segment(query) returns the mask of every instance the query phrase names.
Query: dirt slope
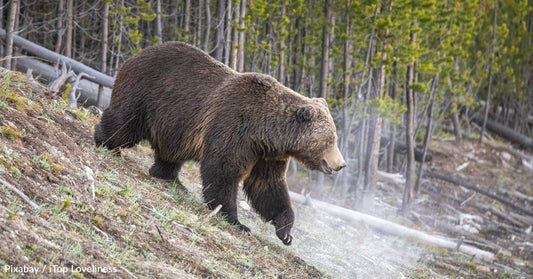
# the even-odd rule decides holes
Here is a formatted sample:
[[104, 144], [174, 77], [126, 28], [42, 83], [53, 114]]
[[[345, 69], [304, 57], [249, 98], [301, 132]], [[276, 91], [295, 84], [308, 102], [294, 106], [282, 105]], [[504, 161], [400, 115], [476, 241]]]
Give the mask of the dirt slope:
[[[182, 193], [170, 184], [149, 177], [146, 172], [151, 162], [150, 149], [142, 146], [125, 152], [119, 158], [102, 149], [95, 148], [92, 143], [92, 130], [97, 117], [85, 109], [70, 109], [61, 99], [36, 82], [28, 80], [25, 75], [1, 69], [0, 78], [0, 179], [19, 189], [41, 207], [34, 209], [4, 185], [0, 185], [0, 278], [24, 277], [33, 278], [212, 278], [321, 278], [325, 275], [292, 254], [290, 250], [256, 236], [245, 236], [209, 212], [196, 193]], [[186, 170], [183, 179], [191, 188], [198, 189], [197, 179], [190, 179]]]
[[[168, 183], [149, 177], [147, 171], [153, 161], [150, 148], [143, 145], [122, 152], [122, 157], [114, 156], [104, 149], [95, 148], [92, 142], [92, 129], [99, 116], [89, 110], [68, 108], [63, 100], [38, 83], [27, 79], [25, 75], [0, 69], [0, 274], [0, 278], [37, 278], [363, 278], [531, 278], [531, 235], [526, 226], [514, 227], [487, 212], [489, 205], [503, 211], [505, 207], [483, 196], [451, 184], [433, 180], [424, 181], [422, 193], [408, 218], [398, 216], [402, 186], [379, 182], [375, 207], [371, 213], [407, 226], [459, 240], [466, 235], [465, 242], [497, 254], [497, 263], [481, 263], [462, 253], [428, 247], [413, 240], [379, 233], [363, 225], [349, 222], [300, 204], [293, 204], [297, 216], [293, 233], [295, 240], [290, 248], [280, 245], [271, 225], [262, 223], [240, 196], [239, 211], [242, 222], [252, 228], [253, 235], [245, 236], [209, 212], [201, 201], [198, 168], [192, 163], [185, 166], [180, 178], [190, 192], [185, 193]], [[531, 196], [533, 174], [525, 172], [518, 161], [494, 148], [480, 148], [467, 143], [457, 147], [443, 136], [432, 144], [434, 159], [428, 167], [435, 172], [452, 174], [493, 192], [503, 189], [516, 190]], [[22, 192], [40, 206], [36, 210], [1, 182], [5, 181]], [[291, 189], [305, 188], [307, 179], [293, 176]], [[531, 202], [516, 198], [506, 197], [531, 210]], [[329, 201], [343, 203], [343, 197], [333, 198]]]

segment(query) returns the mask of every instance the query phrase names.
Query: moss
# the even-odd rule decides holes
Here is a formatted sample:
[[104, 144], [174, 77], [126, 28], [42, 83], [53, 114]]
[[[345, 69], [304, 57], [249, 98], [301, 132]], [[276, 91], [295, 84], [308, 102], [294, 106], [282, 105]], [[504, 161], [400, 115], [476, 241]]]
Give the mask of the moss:
[[20, 131], [16, 128], [14, 128], [6, 126], [2, 126], [0, 132], [3, 136], [9, 139], [14, 140], [20, 140], [22, 136]]
[[51, 166], [52, 171], [55, 173], [60, 173], [65, 169], [62, 165], [54, 163], [52, 163]]
[[103, 223], [103, 218], [100, 216], [95, 216], [91, 218], [91, 221], [94, 225], [99, 226]]
[[70, 91], [72, 86], [71, 83], [67, 83], [65, 86], [65, 90], [62, 95], [62, 98], [65, 103], [69, 103], [69, 99]]
[[12, 92], [3, 92], [0, 98], [13, 105], [18, 110], [24, 112], [28, 108], [27, 103], [27, 98], [18, 95]]

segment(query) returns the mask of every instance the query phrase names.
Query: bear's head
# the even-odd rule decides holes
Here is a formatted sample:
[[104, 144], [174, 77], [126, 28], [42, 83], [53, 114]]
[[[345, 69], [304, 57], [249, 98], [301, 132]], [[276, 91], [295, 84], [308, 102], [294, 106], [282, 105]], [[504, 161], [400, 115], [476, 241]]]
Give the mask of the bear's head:
[[310, 102], [301, 105], [297, 107], [294, 113], [299, 130], [298, 138], [296, 141], [296, 150], [290, 155], [306, 167], [312, 170], [318, 170], [326, 174], [330, 174], [341, 169], [346, 166], [345, 161], [338, 147], [336, 129], [333, 119], [330, 113], [325, 99], [321, 98], [312, 98]]

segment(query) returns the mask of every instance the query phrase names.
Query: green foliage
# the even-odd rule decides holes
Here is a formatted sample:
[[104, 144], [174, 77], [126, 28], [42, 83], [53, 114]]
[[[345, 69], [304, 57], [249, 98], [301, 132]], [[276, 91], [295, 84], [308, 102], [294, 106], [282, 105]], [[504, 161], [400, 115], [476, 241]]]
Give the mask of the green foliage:
[[69, 97], [72, 86], [72, 84], [71, 83], [67, 83], [65, 86], [65, 89], [61, 97], [62, 97], [62, 99], [65, 103], [69, 103]]
[[369, 101], [369, 105], [373, 106], [376, 110], [380, 117], [387, 119], [395, 125], [400, 125], [402, 115], [408, 110], [404, 105], [393, 99], [390, 96], [386, 95], [382, 98], [377, 98]]

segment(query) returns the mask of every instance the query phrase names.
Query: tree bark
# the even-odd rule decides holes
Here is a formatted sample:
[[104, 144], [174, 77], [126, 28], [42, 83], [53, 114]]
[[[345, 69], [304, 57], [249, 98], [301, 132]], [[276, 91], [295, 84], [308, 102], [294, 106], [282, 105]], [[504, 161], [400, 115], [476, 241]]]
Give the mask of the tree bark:
[[232, 0], [227, 0], [226, 14], [225, 23], [225, 27], [224, 31], [226, 32], [225, 38], [224, 55], [224, 64], [229, 66], [230, 57], [232, 52], [231, 45], [231, 35], [232, 27], [231, 29], [232, 15]]
[[[285, 38], [280, 38], [279, 43], [279, 67], [278, 80], [281, 84], [285, 84]], [[281, 21], [283, 21], [285, 17], [286, 11], [286, 5], [285, 0], [282, 0], [280, 4], [281, 14]], [[283, 24], [283, 30], [280, 30], [280, 34], [284, 32], [286, 27]]]
[[11, 69], [13, 50], [13, 44], [15, 28], [15, 22], [18, 15], [17, 14], [18, 7], [19, 3], [19, 0], [12, 0], [10, 7], [10, 9], [7, 28], [7, 34], [5, 34], [6, 38], [6, 43], [5, 47], [6, 51], [5, 55], [6, 57], [4, 61], [4, 67], [8, 69]]
[[224, 29], [225, 7], [225, 0], [218, 0], [217, 3], [217, 17], [216, 28], [215, 49], [214, 58], [221, 62], [223, 61], [224, 41]]
[[[407, 112], [405, 113], [406, 129], [407, 158], [406, 175], [406, 183], [403, 195], [402, 204], [402, 210], [405, 214], [408, 210], [408, 206], [414, 196], [415, 172], [415, 167], [414, 152], [415, 148], [414, 137], [414, 125], [414, 91], [411, 85], [413, 84], [414, 78], [414, 73], [415, 61], [407, 67], [406, 86], [406, 98]], [[416, 42], [416, 33], [412, 32], [411, 35], [411, 43], [413, 46]]]
[[325, 20], [322, 31], [322, 48], [321, 69], [320, 92], [320, 97], [327, 99], [327, 84], [328, 76], [329, 68], [328, 70], [329, 50], [329, 30], [331, 3], [333, 2], [330, 0], [325, 0], [324, 7], [324, 12]]
[[162, 44], [163, 42], [163, 37], [162, 32], [163, 34], [162, 27], [162, 17], [161, 4], [161, 0], [157, 0], [156, 3], [156, 37], [157, 35], [159, 39], [158, 44]]
[[[414, 239], [432, 245], [449, 249], [457, 249], [457, 242], [442, 238], [438, 236], [431, 235], [373, 216], [344, 208], [317, 200], [312, 200], [312, 205], [318, 209], [332, 215], [357, 224], [363, 223], [376, 230], [389, 234]], [[494, 259], [494, 254], [469, 245], [464, 244], [459, 246], [459, 251], [489, 261]], [[293, 192], [289, 192], [290, 197], [293, 202], [304, 203], [308, 200], [305, 196]]]
[[491, 57], [489, 66], [488, 77], [488, 89], [486, 101], [483, 121], [480, 134], [479, 143], [481, 144], [482, 142], [488, 116], [490, 106], [489, 105], [491, 95], [493, 79], [493, 67], [495, 56], [495, 46], [496, 40], [495, 36], [497, 19], [497, 0], [494, 0], [493, 8], [494, 8], [493, 22], [492, 26], [491, 45]]
[[[103, 12], [102, 11], [103, 16], [102, 27], [102, 34], [101, 65], [101, 69], [100, 69], [102, 73], [106, 73], [107, 61], [108, 38], [109, 12], [109, 2], [104, 1]], [[97, 103], [98, 108], [102, 109], [104, 105], [103, 101], [103, 97], [104, 89], [103, 85], [100, 85], [98, 94]], [[160, 0], [158, 0], [159, 7], [160, 9]]]
[[240, 43], [239, 38], [241, 31], [238, 31], [240, 24], [241, 19], [240, 16], [241, 16], [240, 9], [241, 5], [238, 1], [235, 6], [235, 16], [234, 23], [232, 29], [233, 29], [232, 50], [231, 61], [230, 65], [234, 70], [238, 70], [237, 67], [238, 59], [239, 41]]
[[202, 45], [202, 49], [206, 52], [210, 51], [209, 50], [208, 48], [209, 46], [210, 35], [211, 23], [211, 19], [210, 4], [210, 0], [205, 0], [205, 8], [206, 20], [205, 33], [203, 39]]
[[[348, 119], [348, 103], [350, 84], [351, 72], [350, 70], [351, 66], [350, 51], [351, 47], [349, 34], [351, 34], [351, 18], [350, 14], [351, 6], [351, 0], [346, 0], [345, 21], [345, 32], [347, 36], [344, 42], [343, 67], [343, 95], [342, 116], [341, 114], [342, 124], [341, 142], [340, 144], [342, 153], [344, 158], [348, 158], [348, 136], [350, 135]], [[348, 178], [349, 172], [345, 171], [341, 174], [342, 182], [341, 188], [342, 190], [342, 194], [346, 193], [348, 189]]]
[[[396, 136], [396, 125], [390, 122], [390, 126], [389, 137], [390, 141], [388, 150], [387, 155], [388, 153], [387, 160], [387, 168], [388, 172], [394, 172], [395, 158]], [[392, 100], [397, 100], [397, 89], [399, 78], [397, 67], [397, 61], [393, 61], [393, 72], [392, 74], [394, 78], [391, 85], [390, 92], [390, 96]]]
[[426, 131], [424, 140], [424, 144], [422, 154], [422, 159], [419, 165], [415, 187], [414, 192], [418, 193], [423, 173], [423, 169], [426, 156], [428, 151], [432, 130], [433, 107], [434, 107], [436, 91], [439, 81], [439, 74], [437, 73], [434, 79], [430, 93], [430, 102], [428, 110], [428, 121], [426, 127]]
[[74, 4], [74, 0], [68, 0], [67, 11], [67, 27], [66, 25], [67, 30], [65, 46], [65, 56], [69, 58], [73, 57], [72, 56], [72, 52], [73, 32], [73, 24]]
[[533, 150], [533, 138], [527, 136], [519, 133], [515, 131], [508, 127], [498, 123], [490, 119], [484, 120], [484, 117], [479, 114], [474, 114], [471, 120], [478, 124], [486, 123], [486, 128], [491, 131], [508, 140], [513, 143], [517, 144], [526, 149]]
[[190, 28], [191, 10], [191, 1], [189, 0], [185, 0], [185, 8], [184, 23], [185, 39], [188, 42], [190, 38], [189, 39]]
[[[115, 79], [102, 73], [75, 60], [56, 53], [52, 51], [31, 42], [20, 37], [15, 35], [13, 39], [13, 43], [18, 46], [30, 53], [37, 56], [47, 60], [52, 63], [62, 60], [72, 67], [73, 70], [77, 73], [84, 72], [92, 77], [87, 79], [103, 85], [107, 87], [111, 88]], [[5, 36], [6, 32], [4, 29], [0, 29], [0, 37]]]
[[64, 32], [63, 28], [64, 12], [65, 0], [59, 0], [58, 6], [57, 19], [57, 25], [56, 23], [57, 31], [57, 38], [55, 46], [55, 51], [56, 53], [60, 53], [63, 37]]
[[244, 22], [246, 15], [246, 0], [241, 0], [240, 6], [239, 27], [240, 31], [239, 32], [239, 48], [237, 56], [238, 56], [238, 62], [237, 71], [242, 72], [244, 72], [244, 61], [245, 57], [244, 53], [245, 43], [245, 36], [246, 32], [244, 30], [245, 27]]
[[433, 178], [445, 181], [458, 186], [461, 186], [470, 190], [477, 192], [497, 201], [517, 211], [528, 215], [533, 216], [533, 211], [527, 209], [522, 206], [516, 204], [515, 202], [507, 200], [495, 194], [489, 192], [476, 186], [454, 177], [449, 174], [443, 175], [432, 172], [427, 172], [424, 176], [429, 178]]

